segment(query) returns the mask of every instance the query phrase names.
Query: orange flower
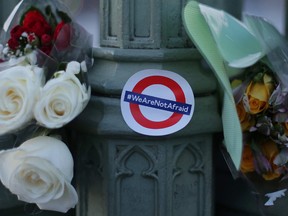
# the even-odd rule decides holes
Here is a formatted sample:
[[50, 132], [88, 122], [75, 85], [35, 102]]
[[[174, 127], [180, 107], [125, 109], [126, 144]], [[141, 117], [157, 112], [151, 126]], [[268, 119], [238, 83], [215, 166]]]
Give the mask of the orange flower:
[[241, 124], [242, 131], [246, 131], [249, 130], [250, 127], [255, 124], [255, 121], [249, 113], [247, 113], [243, 105], [243, 102], [242, 101], [236, 105], [237, 112], [239, 120]]
[[279, 175], [281, 174], [274, 172], [268, 172], [264, 174], [262, 174], [262, 176], [263, 178], [268, 181], [271, 180], [273, 180], [281, 176]]
[[267, 109], [269, 105], [268, 103], [269, 97], [270, 97], [273, 90], [273, 81], [272, 77], [267, 74], [264, 74], [261, 78], [260, 80], [255, 81], [251, 81], [247, 88], [245, 92], [245, 96], [247, 97], [248, 101], [249, 112], [252, 114], [256, 114], [261, 112]]
[[261, 146], [261, 150], [262, 152], [269, 162], [271, 166], [272, 170], [267, 172], [268, 173], [265, 173], [261, 176], [266, 180], [272, 180], [279, 177], [282, 174], [280, 174], [274, 171], [279, 167], [273, 163], [273, 162], [275, 158], [279, 153], [279, 150], [276, 143], [271, 140], [270, 140], [266, 142], [264, 142]]
[[255, 170], [254, 165], [254, 159], [253, 152], [250, 146], [248, 145], [244, 145], [243, 151], [242, 155], [241, 168], [240, 168], [243, 173], [253, 172]]

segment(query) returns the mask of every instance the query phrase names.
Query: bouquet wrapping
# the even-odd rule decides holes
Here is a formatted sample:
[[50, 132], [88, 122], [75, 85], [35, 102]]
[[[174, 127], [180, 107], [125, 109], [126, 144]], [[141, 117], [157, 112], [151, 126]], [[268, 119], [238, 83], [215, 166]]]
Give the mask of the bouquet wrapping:
[[224, 134], [224, 143], [228, 154], [224, 154], [233, 176], [242, 178], [246, 180], [259, 201], [260, 212], [264, 215], [283, 215], [283, 210], [287, 203], [286, 199], [288, 186], [288, 98], [288, 84], [287, 80], [288, 68], [288, 45], [284, 37], [265, 18], [245, 15], [242, 22], [225, 12], [191, 1], [186, 6], [183, 16], [185, 26], [188, 34], [214, 71], [220, 83], [223, 96], [223, 107], [222, 114]]
[[68, 146], [64, 143], [65, 131], [63, 127], [77, 117], [85, 108], [90, 98], [91, 92], [87, 77], [87, 73], [93, 64], [92, 47], [92, 36], [80, 25], [74, 22], [68, 8], [61, 1], [53, 0], [42, 1], [38, 0], [22, 0], [16, 6], [4, 24], [0, 38], [0, 136], [14, 135], [16, 138], [10, 149], [0, 151], [0, 179], [4, 186], [8, 188], [12, 194], [16, 194], [19, 200], [29, 203], [35, 203], [42, 210], [50, 210], [62, 212], [66, 212], [77, 204], [78, 200], [77, 193], [71, 183], [73, 176], [73, 158]]

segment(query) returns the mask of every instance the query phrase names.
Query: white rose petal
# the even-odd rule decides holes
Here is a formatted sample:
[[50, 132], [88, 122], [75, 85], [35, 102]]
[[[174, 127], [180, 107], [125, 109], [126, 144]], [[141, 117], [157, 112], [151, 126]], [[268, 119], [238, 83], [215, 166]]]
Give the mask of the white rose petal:
[[[17, 57], [12, 57], [8, 60], [10, 61], [5, 61], [1, 63], [0, 64], [0, 71], [2, 71], [8, 69], [8, 68], [16, 66], [22, 64], [24, 61], [25, 63], [26, 57], [22, 57], [16, 58]], [[8, 54], [4, 52], [7, 52], [6, 49], [7, 48], [4, 48], [3, 53], [6, 54]]]
[[[69, 184], [66, 184], [64, 190], [63, 196], [58, 199], [52, 200], [50, 202], [38, 204], [38, 207], [41, 209], [57, 211], [62, 212], [67, 212], [71, 207], [71, 197], [73, 197], [77, 198], [76, 200], [75, 198], [75, 203], [74, 207], [77, 204], [78, 200], [78, 198], [77, 193], [73, 187]], [[62, 203], [61, 204], [61, 205], [58, 204]], [[61, 209], [66, 209], [64, 210]]]
[[[19, 66], [25, 66], [36, 65], [37, 63], [37, 52], [35, 51], [32, 52], [24, 56], [18, 57], [12, 57], [8, 60], [10, 61], [5, 61], [0, 63], [0, 71], [2, 71], [12, 67]], [[3, 49], [3, 52], [5, 55], [4, 51]], [[6, 49], [5, 47], [4, 49]], [[1, 51], [0, 53], [1, 55]]]
[[32, 52], [26, 55], [27, 61], [32, 65], [36, 65], [37, 63], [37, 52], [35, 51]]
[[57, 169], [48, 161], [41, 158], [35, 157], [26, 157], [19, 166], [15, 169], [10, 178], [9, 186], [8, 187], [12, 193], [17, 194], [18, 198], [23, 201], [31, 203], [46, 203], [53, 199], [59, 199], [64, 192], [65, 183], [64, 179], [58, 169]]
[[33, 118], [33, 109], [40, 90], [40, 88], [43, 84], [44, 76], [43, 70], [41, 68], [29, 66], [15, 66], [0, 72], [0, 131], [0, 135], [20, 128]]
[[3, 50], [3, 54], [8, 54], [9, 48], [7, 47], [6, 46]]
[[82, 61], [81, 64], [81, 69], [83, 72], [87, 72], [88, 71], [87, 66], [85, 61]]
[[81, 67], [80, 63], [76, 61], [72, 61], [68, 63], [66, 67], [66, 72], [69, 73], [76, 74], [80, 73]]
[[63, 142], [58, 139], [52, 137], [46, 136], [40, 136], [29, 140], [25, 142], [20, 146], [18, 148], [19, 150], [26, 151], [26, 155], [30, 157], [40, 157], [51, 162], [57, 169], [62, 170], [63, 174], [64, 174], [65, 178], [71, 181], [73, 177], [73, 159], [67, 147]]
[[90, 98], [90, 88], [87, 89], [85, 85], [80, 82], [76, 76], [73, 73], [66, 72], [58, 74], [56, 78], [49, 80], [41, 90], [40, 97], [35, 106], [34, 112], [34, 116], [38, 123], [43, 126], [47, 128], [59, 128], [68, 123], [81, 113], [86, 106]]
[[78, 197], [76, 191], [70, 183], [73, 177], [73, 158], [67, 146], [61, 141], [55, 138], [44, 136], [40, 136], [27, 141], [17, 148], [9, 150], [0, 151], [0, 179], [4, 186], [8, 188], [12, 193], [17, 195], [18, 199], [30, 203], [36, 203], [40, 209], [57, 211], [62, 212], [66, 212], [71, 208], [75, 207], [78, 201]]

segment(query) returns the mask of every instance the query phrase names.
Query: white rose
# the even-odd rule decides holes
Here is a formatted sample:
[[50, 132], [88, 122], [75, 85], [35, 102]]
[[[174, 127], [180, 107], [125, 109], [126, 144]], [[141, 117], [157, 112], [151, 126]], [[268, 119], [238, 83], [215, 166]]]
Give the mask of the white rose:
[[15, 66], [0, 72], [0, 135], [17, 129], [25, 125], [29, 121], [33, 118], [33, 111], [36, 100], [44, 80], [44, 73], [42, 69], [35, 66]]
[[78, 197], [76, 191], [70, 183], [73, 177], [73, 159], [71, 154], [65, 143], [55, 138], [46, 136], [39, 136], [25, 142], [17, 148], [6, 150], [0, 152], [0, 179], [4, 186], [8, 188], [12, 193], [17, 195], [19, 200], [30, 203], [36, 203], [39, 208], [43, 210], [49, 210], [62, 212], [66, 212], [71, 208], [75, 207], [78, 201]]
[[38, 123], [43, 126], [47, 128], [59, 128], [68, 123], [81, 113], [86, 106], [90, 98], [90, 86], [88, 90], [86, 85], [81, 83], [77, 77], [72, 72], [66, 71], [62, 71], [57, 73], [56, 78], [49, 80], [41, 90], [40, 93], [40, 97], [35, 106], [34, 112], [34, 116]]

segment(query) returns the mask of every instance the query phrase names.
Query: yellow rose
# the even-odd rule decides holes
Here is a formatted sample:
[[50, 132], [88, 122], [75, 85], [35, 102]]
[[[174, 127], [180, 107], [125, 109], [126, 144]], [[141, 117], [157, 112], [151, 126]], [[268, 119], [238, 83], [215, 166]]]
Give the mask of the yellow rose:
[[243, 105], [243, 102], [242, 101], [236, 105], [237, 112], [239, 120], [241, 124], [242, 131], [246, 131], [249, 130], [250, 127], [255, 124], [255, 121], [253, 117], [248, 113], [246, 111]]
[[262, 176], [265, 180], [270, 181], [268, 180], [273, 180], [279, 177], [281, 175], [279, 173], [273, 172], [267, 172], [269, 173], [262, 174]]
[[253, 172], [255, 170], [254, 165], [254, 159], [253, 152], [249, 145], [244, 145], [243, 151], [242, 155], [241, 168], [240, 168], [243, 173]]
[[272, 77], [267, 74], [264, 74], [261, 78], [260, 80], [256, 81], [255, 80], [251, 81], [247, 88], [245, 92], [246, 98], [247, 96], [248, 102], [249, 112], [252, 114], [256, 114], [261, 112], [267, 109], [269, 105], [268, 102], [274, 87]]
[[262, 177], [266, 180], [272, 180], [276, 178], [280, 177], [280, 174], [276, 172], [276, 169], [279, 167], [273, 163], [273, 162], [275, 158], [279, 153], [279, 150], [276, 143], [275, 144], [272, 140], [268, 140], [270, 141], [264, 142], [261, 146], [261, 150], [262, 152], [269, 162], [271, 166], [272, 170], [266, 173], [262, 174]]

